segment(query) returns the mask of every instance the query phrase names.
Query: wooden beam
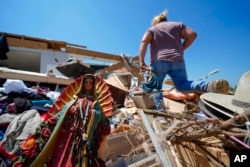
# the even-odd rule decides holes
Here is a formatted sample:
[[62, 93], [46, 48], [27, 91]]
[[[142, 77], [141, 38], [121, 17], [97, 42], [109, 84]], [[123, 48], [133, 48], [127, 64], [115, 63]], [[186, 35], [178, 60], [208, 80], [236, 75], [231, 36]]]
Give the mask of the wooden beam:
[[118, 55], [110, 54], [96, 51], [84, 49], [80, 49], [75, 47], [67, 46], [66, 47], [66, 51], [67, 53], [71, 53], [75, 54], [80, 55], [91, 57], [94, 59], [92, 60], [98, 59], [102, 59], [114, 61], [118, 61], [118, 62], [122, 61], [122, 57]]
[[48, 76], [47, 74], [43, 74], [34, 72], [31, 72], [19, 70], [15, 70], [11, 69], [3, 68], [0, 67], [0, 78], [9, 79], [17, 79], [21, 80], [34, 82], [49, 83], [54, 84], [67, 85], [74, 81], [73, 79], [70, 79], [66, 77], [52, 76]]

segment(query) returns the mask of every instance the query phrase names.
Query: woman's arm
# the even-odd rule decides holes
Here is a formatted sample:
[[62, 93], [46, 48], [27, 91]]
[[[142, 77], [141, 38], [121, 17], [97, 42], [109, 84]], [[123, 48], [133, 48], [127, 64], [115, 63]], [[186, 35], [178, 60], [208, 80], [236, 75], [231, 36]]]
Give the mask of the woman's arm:
[[183, 50], [184, 50], [191, 46], [195, 39], [196, 39], [197, 35], [197, 33], [195, 31], [190, 28], [186, 26], [185, 27], [182, 31], [181, 34], [181, 38], [184, 39], [183, 46]]
[[143, 37], [140, 44], [139, 53], [140, 66], [141, 68], [145, 68], [147, 66], [144, 59], [145, 59], [145, 57], [147, 49], [148, 44], [151, 42], [152, 38], [152, 34], [148, 32], [146, 32]]

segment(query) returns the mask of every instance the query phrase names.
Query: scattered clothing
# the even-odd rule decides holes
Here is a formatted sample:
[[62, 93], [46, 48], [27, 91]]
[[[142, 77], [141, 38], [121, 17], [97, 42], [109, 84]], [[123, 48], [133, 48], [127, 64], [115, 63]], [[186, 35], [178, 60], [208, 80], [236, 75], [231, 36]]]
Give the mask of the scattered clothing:
[[6, 151], [7, 152], [11, 154], [16, 152], [18, 150], [20, 143], [26, 139], [29, 135], [34, 134], [36, 129], [40, 124], [42, 121], [40, 114], [36, 111], [38, 110], [26, 110], [26, 111], [16, 117], [9, 125], [4, 136], [4, 138], [1, 144], [1, 145]]

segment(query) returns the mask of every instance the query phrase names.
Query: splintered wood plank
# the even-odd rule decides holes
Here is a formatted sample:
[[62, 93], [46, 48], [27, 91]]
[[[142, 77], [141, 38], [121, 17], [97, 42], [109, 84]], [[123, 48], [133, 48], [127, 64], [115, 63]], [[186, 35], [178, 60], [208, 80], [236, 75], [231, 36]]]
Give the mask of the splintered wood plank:
[[147, 130], [147, 132], [148, 132], [154, 146], [163, 166], [164, 167], [171, 167], [172, 165], [169, 159], [166, 155], [163, 149], [159, 143], [158, 144], [157, 138], [150, 124], [149, 123], [147, 118], [143, 111], [144, 110], [138, 110], [138, 112], [140, 115], [142, 119], [144, 125]]

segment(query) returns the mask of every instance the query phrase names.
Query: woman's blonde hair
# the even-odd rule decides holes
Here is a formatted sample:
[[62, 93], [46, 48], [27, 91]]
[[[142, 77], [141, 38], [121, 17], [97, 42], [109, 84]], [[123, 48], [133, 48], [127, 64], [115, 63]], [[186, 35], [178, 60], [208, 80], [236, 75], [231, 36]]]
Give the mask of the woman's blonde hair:
[[167, 13], [168, 15], [167, 10], [164, 10], [164, 11], [160, 13], [160, 15], [154, 17], [151, 23], [152, 27], [153, 26], [163, 21], [167, 21]]

